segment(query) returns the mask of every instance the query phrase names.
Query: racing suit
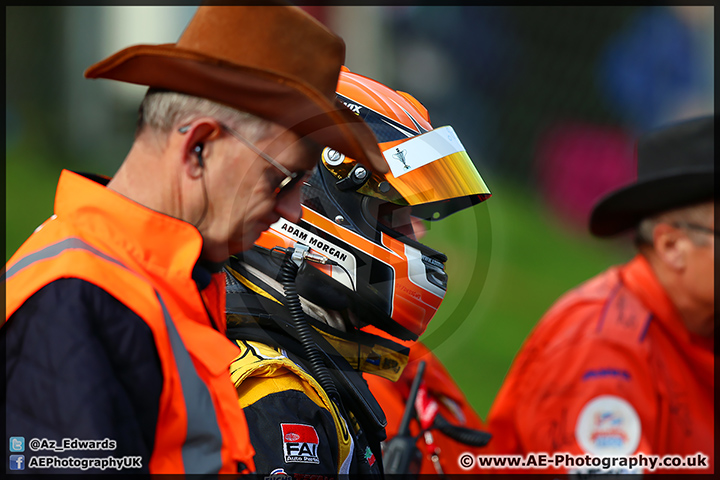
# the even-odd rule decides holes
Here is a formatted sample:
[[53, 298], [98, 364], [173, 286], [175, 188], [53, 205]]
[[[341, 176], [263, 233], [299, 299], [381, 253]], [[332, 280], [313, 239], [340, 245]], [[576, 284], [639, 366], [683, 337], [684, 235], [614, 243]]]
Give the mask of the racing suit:
[[[706, 468], [686, 468], [705, 464], [699, 457], [677, 468], [666, 468], [659, 465], [631, 465], [620, 460], [608, 470], [603, 466], [560, 465], [562, 471], [635, 471], [674, 473], [713, 473], [714, 430], [714, 339], [700, 337], [688, 331], [645, 258], [639, 254], [625, 265], [611, 268], [561, 297], [539, 322], [518, 354], [490, 411], [488, 422], [493, 437], [492, 454], [526, 454], [530, 452], [565, 452], [573, 455], [614, 456], [622, 457], [639, 453], [661, 456], [673, 454], [694, 457], [699, 453], [708, 456]], [[506, 473], [519, 473], [514, 469]]]
[[254, 461], [258, 473], [286, 474], [296, 479], [311, 478], [335, 478], [346, 473], [372, 477], [382, 475], [381, 444], [385, 437], [384, 426], [386, 422], [383, 412], [372, 396], [360, 372], [370, 370], [396, 379], [407, 360], [407, 348], [357, 330], [349, 334], [322, 322], [323, 310], [303, 300], [304, 319], [311, 327], [314, 342], [318, 347], [336, 392], [332, 392], [313, 369], [303, 345], [298, 340], [295, 326], [285, 305], [281, 286], [272, 276], [262, 273], [272, 270], [263, 255], [252, 250], [232, 259], [227, 269], [228, 289], [227, 303], [228, 335], [241, 349], [241, 353], [231, 366], [231, 376], [237, 388], [239, 402], [245, 413], [255, 453]]

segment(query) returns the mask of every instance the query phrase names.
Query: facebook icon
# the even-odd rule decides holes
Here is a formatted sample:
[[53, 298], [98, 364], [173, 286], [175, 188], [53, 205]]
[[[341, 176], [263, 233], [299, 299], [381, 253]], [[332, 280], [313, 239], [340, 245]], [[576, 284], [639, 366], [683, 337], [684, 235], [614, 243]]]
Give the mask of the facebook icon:
[[24, 470], [25, 466], [25, 460], [24, 455], [10, 455], [9, 460], [9, 466], [10, 470]]

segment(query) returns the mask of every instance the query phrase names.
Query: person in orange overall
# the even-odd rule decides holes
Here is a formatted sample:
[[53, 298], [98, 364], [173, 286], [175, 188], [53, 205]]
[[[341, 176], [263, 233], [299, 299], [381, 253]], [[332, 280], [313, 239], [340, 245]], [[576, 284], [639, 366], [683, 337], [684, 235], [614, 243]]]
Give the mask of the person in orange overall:
[[686, 120], [649, 132], [637, 144], [638, 180], [604, 197], [593, 209], [590, 220], [590, 231], [601, 238], [634, 229], [638, 254], [624, 265], [614, 266], [562, 296], [542, 318], [519, 351], [489, 413], [488, 422], [493, 438], [491, 454], [546, 454], [554, 459], [541, 468], [539, 458], [524, 458], [526, 468], [497, 469], [507, 473], [577, 472], [582, 473], [642, 472], [647, 473], [714, 473], [714, 241], [718, 232], [714, 224], [714, 116]]
[[[410, 435], [417, 438], [416, 446], [422, 456], [417, 473], [421, 475], [443, 475], [468, 473], [468, 469], [463, 467], [459, 462], [462, 455], [467, 454], [475, 456], [486, 453], [486, 445], [491, 436], [485, 432], [486, 427], [480, 417], [469, 403], [440, 360], [420, 341], [411, 346], [408, 364], [397, 382], [373, 375], [364, 376], [372, 393], [385, 412], [388, 423], [386, 429], [387, 437], [386, 444], [398, 435], [413, 381], [418, 373], [419, 362], [425, 361], [425, 367], [419, 389], [414, 403], [415, 411], [410, 424]], [[447, 430], [447, 424], [475, 431], [464, 433], [472, 435], [474, 445], [469, 445]]]
[[54, 213], [10, 258], [3, 274], [7, 315], [0, 331], [0, 343], [6, 364], [5, 389], [0, 403], [6, 419], [9, 457], [6, 472], [98, 473], [107, 470], [140, 473], [233, 474], [255, 472], [250, 434], [227, 369], [241, 350], [226, 337], [224, 262], [233, 254], [246, 249], [281, 216], [297, 222], [301, 216], [299, 185], [316, 163], [322, 146], [330, 145], [383, 174], [388, 170], [371, 130], [335, 97], [335, 88], [344, 56], [344, 42], [297, 6], [200, 6], [176, 44], [131, 46], [88, 68], [85, 77], [111, 79], [150, 87], [141, 105], [135, 140], [113, 179], [63, 170], [59, 178]]

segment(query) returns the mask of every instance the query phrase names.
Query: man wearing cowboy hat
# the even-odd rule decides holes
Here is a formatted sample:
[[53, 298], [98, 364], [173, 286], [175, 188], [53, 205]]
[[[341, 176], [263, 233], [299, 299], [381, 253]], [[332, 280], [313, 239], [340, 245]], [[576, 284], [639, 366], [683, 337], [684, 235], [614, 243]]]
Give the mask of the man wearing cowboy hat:
[[[51, 451], [61, 462], [42, 466], [28, 457], [27, 469], [47, 467], [41, 471], [96, 472], [111, 468], [154, 473], [232, 473], [253, 471], [253, 450], [227, 367], [240, 350], [225, 337], [225, 278], [220, 269], [229, 256], [250, 247], [264, 229], [282, 217], [298, 221], [300, 212], [298, 185], [316, 162], [320, 146], [329, 145], [382, 173], [388, 170], [370, 128], [336, 99], [335, 88], [344, 58], [344, 42], [296, 6], [201, 6], [176, 44], [131, 46], [90, 67], [84, 75], [150, 86], [141, 106], [135, 141], [113, 179], [62, 171], [57, 190], [54, 215], [36, 231], [6, 264], [6, 320], [1, 329], [7, 367], [5, 409], [8, 435], [41, 440], [28, 445], [32, 451]], [[127, 463], [107, 465], [93, 461], [109, 455]], [[62, 440], [82, 441], [85, 448]], [[10, 447], [21, 448], [17, 438]]]
[[[589, 462], [563, 456], [555, 471], [713, 473], [714, 429], [714, 243], [717, 231], [714, 225], [714, 116], [685, 120], [642, 136], [637, 145], [638, 175], [635, 182], [606, 196], [593, 209], [590, 220], [590, 231], [601, 238], [634, 229], [638, 254], [625, 265], [613, 267], [562, 296], [540, 321], [518, 354], [489, 414], [489, 425], [494, 437], [491, 447], [496, 454], [559, 453], [595, 457]], [[503, 470], [510, 474], [520, 470]]]

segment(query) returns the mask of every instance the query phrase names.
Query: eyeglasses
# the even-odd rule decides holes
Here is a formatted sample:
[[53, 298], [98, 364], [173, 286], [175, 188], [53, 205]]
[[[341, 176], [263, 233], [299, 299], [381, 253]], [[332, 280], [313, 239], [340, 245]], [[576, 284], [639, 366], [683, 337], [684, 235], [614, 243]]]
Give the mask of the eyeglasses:
[[685, 222], [674, 222], [673, 225], [677, 228], [686, 228], [684, 229], [694, 230], [714, 235], [718, 235], [719, 232], [709, 227], [693, 223]]
[[[261, 150], [238, 132], [221, 123], [220, 125], [222, 129], [243, 143], [257, 155], [265, 160], [278, 170], [284, 174], [285, 178], [280, 181], [274, 192], [277, 197], [281, 196], [292, 190], [296, 185], [306, 177], [306, 172], [303, 170], [296, 172], [291, 172], [286, 168], [270, 156]], [[186, 133], [190, 127], [190, 124], [182, 127], [177, 130], [181, 133]]]

